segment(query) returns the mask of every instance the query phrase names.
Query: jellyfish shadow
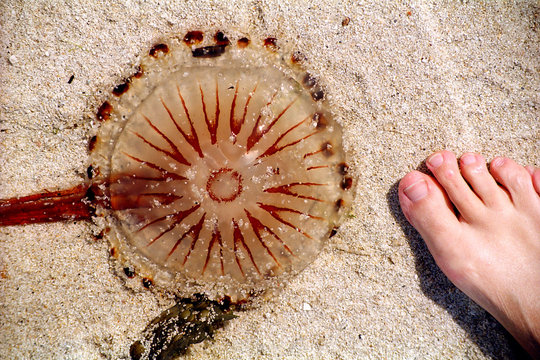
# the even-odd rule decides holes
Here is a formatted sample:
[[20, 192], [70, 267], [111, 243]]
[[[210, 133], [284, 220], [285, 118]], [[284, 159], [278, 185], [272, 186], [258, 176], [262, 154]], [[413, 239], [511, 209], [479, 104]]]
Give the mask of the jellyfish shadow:
[[[529, 358], [527, 354], [510, 334], [487, 312], [477, 305], [449, 281], [436, 264], [420, 234], [409, 224], [401, 210], [398, 197], [398, 188], [399, 182], [395, 182], [389, 190], [386, 195], [389, 208], [394, 218], [401, 228], [406, 236], [410, 247], [415, 257], [415, 266], [422, 292], [439, 306], [446, 310], [460, 327], [467, 332], [469, 337], [485, 355], [493, 359], [525, 359]], [[417, 170], [427, 173], [426, 165], [421, 163]]]

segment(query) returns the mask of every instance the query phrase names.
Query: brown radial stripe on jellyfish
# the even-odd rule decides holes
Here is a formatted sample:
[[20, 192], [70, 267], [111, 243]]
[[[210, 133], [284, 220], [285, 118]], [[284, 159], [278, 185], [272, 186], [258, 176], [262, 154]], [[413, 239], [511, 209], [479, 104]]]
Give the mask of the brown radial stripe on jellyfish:
[[[130, 278], [140, 274], [145, 288], [156, 287], [184, 296], [202, 292], [215, 299], [227, 296], [236, 302], [266, 290], [278, 287], [313, 261], [328, 238], [334, 235], [351, 201], [352, 179], [346, 175], [347, 167], [341, 141], [341, 128], [328, 110], [323, 97], [314, 96], [314, 91], [322, 91], [317, 79], [303, 71], [292, 51], [277, 46], [274, 38], [253, 42], [238, 33], [237, 37], [218, 31], [212, 39], [197, 31], [154, 46], [143, 59], [136, 76], [113, 90], [114, 95], [100, 107], [97, 118], [103, 121], [97, 134], [91, 138], [91, 180], [77, 192], [67, 194], [76, 200], [85, 197], [87, 205], [74, 208], [73, 217], [103, 216], [111, 228], [105, 235], [110, 242], [121, 273]], [[277, 53], [265, 51], [270, 45]]]

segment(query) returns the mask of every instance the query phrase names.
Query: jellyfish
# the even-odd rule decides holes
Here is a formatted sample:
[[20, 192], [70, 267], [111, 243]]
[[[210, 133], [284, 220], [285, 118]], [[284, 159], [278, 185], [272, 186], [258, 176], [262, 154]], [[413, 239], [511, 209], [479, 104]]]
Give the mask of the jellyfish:
[[191, 31], [181, 38], [174, 37], [154, 45], [142, 59], [134, 74], [115, 87], [110, 97], [99, 108], [96, 115], [97, 128], [89, 142], [89, 164], [86, 181], [72, 188], [0, 200], [0, 226], [54, 221], [92, 220], [101, 226], [119, 270], [131, 286], [151, 287], [182, 296], [201, 293], [214, 300], [226, 298], [236, 303], [280, 287], [314, 260], [328, 239], [335, 234], [351, 201], [353, 180], [349, 175], [342, 143], [342, 130], [329, 109], [325, 92], [317, 77], [304, 70], [305, 55], [281, 46], [274, 37], [255, 42], [242, 34], [231, 40], [221, 30], [209, 37], [200, 31]]

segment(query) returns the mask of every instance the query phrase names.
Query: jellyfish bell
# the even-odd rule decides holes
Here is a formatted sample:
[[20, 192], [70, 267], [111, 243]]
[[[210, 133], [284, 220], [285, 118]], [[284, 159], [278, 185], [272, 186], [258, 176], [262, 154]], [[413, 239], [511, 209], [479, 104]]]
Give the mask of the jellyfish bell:
[[[241, 35], [235, 37], [218, 32], [213, 37], [201, 32], [190, 32], [182, 38], [172, 38], [153, 46], [143, 58], [135, 74], [114, 88], [111, 96], [98, 110], [99, 127], [89, 144], [90, 151], [89, 184], [84, 192], [57, 193], [67, 205], [48, 219], [59, 220], [77, 203], [78, 218], [93, 216], [94, 221], [104, 226], [119, 273], [125, 273], [128, 286], [153, 287], [181, 296], [203, 293], [211, 299], [230, 298], [234, 303], [279, 287], [312, 262], [340, 223], [351, 201], [352, 180], [347, 174], [340, 127], [328, 109], [324, 92], [317, 79], [302, 68], [303, 55], [284, 48], [272, 37], [258, 42]], [[79, 202], [88, 203], [91, 211], [87, 214]]]

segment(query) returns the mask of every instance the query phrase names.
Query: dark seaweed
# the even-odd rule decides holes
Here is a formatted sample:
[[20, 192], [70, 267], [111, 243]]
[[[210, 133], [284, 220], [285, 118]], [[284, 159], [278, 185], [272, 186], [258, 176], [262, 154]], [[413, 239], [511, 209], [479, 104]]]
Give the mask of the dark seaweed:
[[151, 321], [143, 332], [143, 339], [132, 344], [130, 348], [130, 355], [132, 360], [166, 360], [173, 359], [180, 355], [185, 354], [190, 345], [201, 342], [212, 337], [216, 329], [224, 326], [225, 322], [236, 317], [233, 313], [230, 304], [226, 302], [219, 302], [208, 300], [204, 295], [196, 295], [192, 298], [179, 299], [175, 305], [161, 313], [158, 317]]

